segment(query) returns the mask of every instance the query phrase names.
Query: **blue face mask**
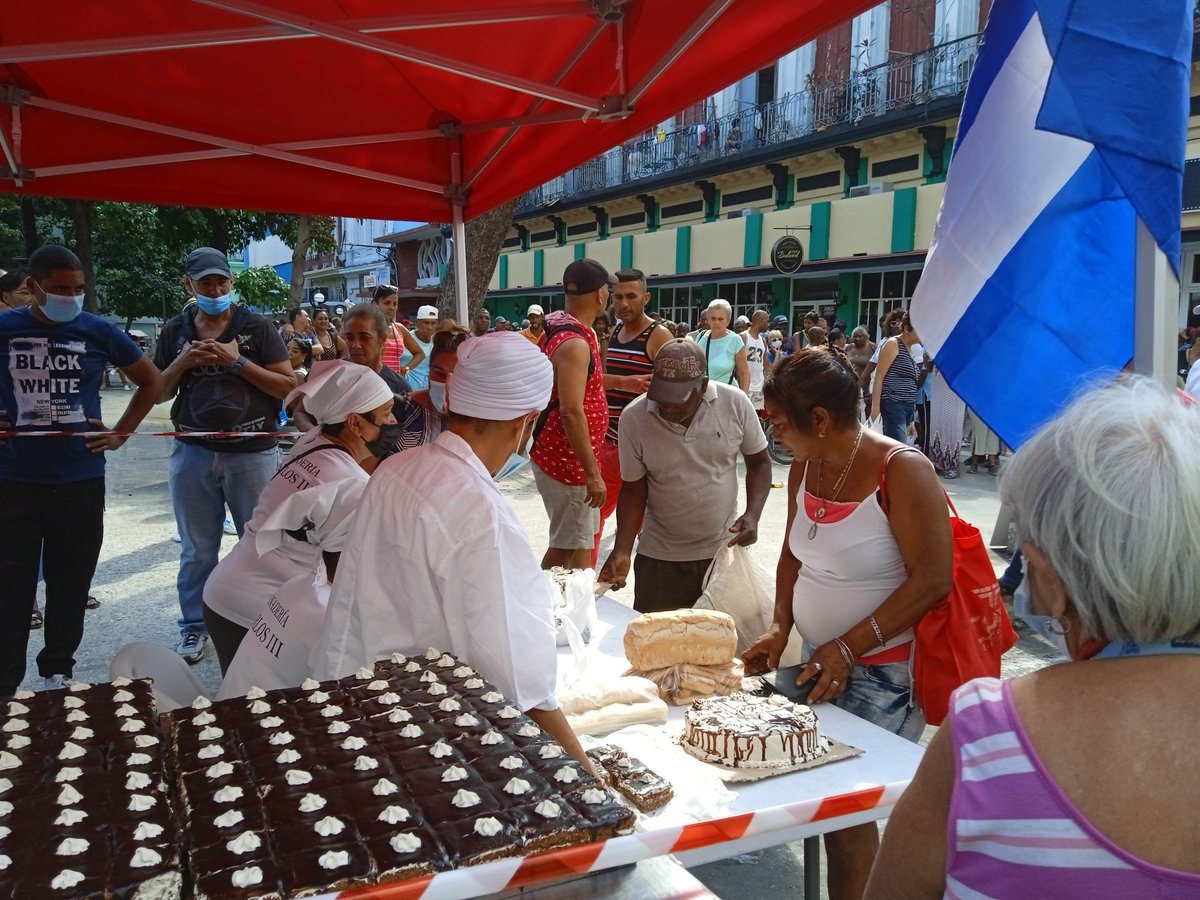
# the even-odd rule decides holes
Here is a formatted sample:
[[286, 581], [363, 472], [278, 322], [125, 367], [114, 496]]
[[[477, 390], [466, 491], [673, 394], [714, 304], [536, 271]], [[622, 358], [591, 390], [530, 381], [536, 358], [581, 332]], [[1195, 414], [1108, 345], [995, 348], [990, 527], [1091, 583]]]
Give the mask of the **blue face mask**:
[[1023, 620], [1041, 637], [1053, 646], [1060, 654], [1069, 659], [1070, 655], [1065, 636], [1065, 630], [1061, 621], [1055, 617], [1035, 614], [1032, 607], [1031, 598], [1027, 588], [1023, 583], [1014, 593], [1014, 613]]
[[196, 301], [201, 311], [208, 315], [219, 315], [229, 308], [232, 302], [231, 293], [227, 293], [219, 297], [213, 298], [197, 295]]
[[75, 295], [69, 296], [46, 293], [44, 302], [40, 308], [45, 316], [56, 323], [63, 323], [70, 322], [79, 315], [83, 307], [83, 295]]
[[493, 478], [494, 481], [499, 482], [529, 463], [529, 453], [532, 442], [532, 432], [531, 430], [529, 440], [519, 445], [516, 450]]

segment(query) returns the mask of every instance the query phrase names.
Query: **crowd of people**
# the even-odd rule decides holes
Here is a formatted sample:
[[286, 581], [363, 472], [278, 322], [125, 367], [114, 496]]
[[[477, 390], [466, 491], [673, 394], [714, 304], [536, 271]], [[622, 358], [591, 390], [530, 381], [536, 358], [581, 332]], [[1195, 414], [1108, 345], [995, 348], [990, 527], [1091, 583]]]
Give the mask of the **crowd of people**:
[[[180, 535], [178, 655], [196, 663], [212, 641], [224, 678], [218, 697], [343, 676], [392, 653], [418, 654], [439, 646], [473, 665], [591, 770], [591, 765], [557, 703], [553, 588], [543, 568], [598, 568], [598, 579], [620, 589], [633, 571], [635, 610], [690, 608], [702, 594], [704, 573], [724, 547], [754, 544], [773, 476], [759, 411], [791, 455], [786, 528], [776, 570], [773, 625], [743, 653], [748, 674], [776, 668], [795, 625], [805, 642], [799, 681], [813, 681], [810, 703], [830, 702], [912, 742], [926, 724], [911, 681], [915, 624], [951, 589], [954, 544], [942, 480], [961, 451], [965, 408], [951, 405], [905, 311], [886, 315], [878, 346], [865, 328], [829, 327], [815, 312], [789, 337], [764, 309], [733, 323], [728, 302], [713, 300], [697, 330], [651, 317], [645, 273], [576, 259], [564, 271], [565, 310], [529, 309], [521, 330], [481, 309], [468, 329], [422, 306], [411, 329], [397, 321], [394, 288], [348, 310], [337, 328], [324, 310], [291, 314], [286, 330], [233, 302], [226, 255], [201, 247], [186, 258], [184, 284], [195, 300], [165, 325], [152, 361], [119, 329], [82, 309], [83, 267], [67, 247], [38, 249], [18, 287], [0, 279], [0, 432], [0, 506], [0, 696], [21, 685], [39, 568], [46, 579], [45, 647], [36, 660], [46, 690], [69, 684], [103, 532], [104, 462], [156, 403], [172, 400], [173, 444], [167, 476]], [[1059, 645], [1072, 662], [1007, 684], [984, 680], [965, 684], [881, 841], [873, 823], [826, 834], [830, 896], [978, 896], [1094, 884], [1130, 896], [1200, 890], [1188, 749], [1200, 735], [1182, 708], [1200, 676], [1199, 571], [1187, 553], [1200, 535], [1200, 483], [1194, 469], [1200, 414], [1148, 381], [1131, 377], [1082, 397], [1016, 455], [999, 487], [1016, 514], [1028, 576], [1016, 599], [1017, 613]], [[549, 520], [548, 549], [540, 561], [496, 481], [528, 463]], [[110, 428], [99, 417], [101, 374], [112, 364], [136, 386], [124, 415]], [[970, 458], [994, 469], [1000, 446], [979, 422]], [[277, 442], [281, 409], [303, 430], [285, 459]], [[1168, 739], [1140, 745], [1142, 765], [1127, 767], [1128, 735], [1163, 733]], [[226, 507], [240, 537], [232, 552], [217, 560]], [[616, 514], [614, 549], [597, 565], [605, 522]], [[38, 429], [84, 433], [83, 439], [20, 437]], [[744, 506], [739, 507], [738, 461], [744, 464]], [[1132, 707], [1111, 700], [1132, 693], [1141, 699]]]

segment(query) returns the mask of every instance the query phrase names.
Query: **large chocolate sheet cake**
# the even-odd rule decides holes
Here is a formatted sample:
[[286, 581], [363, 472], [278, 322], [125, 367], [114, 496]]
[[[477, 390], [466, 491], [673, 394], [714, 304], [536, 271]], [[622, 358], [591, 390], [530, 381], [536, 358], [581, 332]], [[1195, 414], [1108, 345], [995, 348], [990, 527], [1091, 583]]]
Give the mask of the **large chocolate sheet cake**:
[[466, 865], [605, 838], [632, 828], [634, 814], [545, 733], [471, 669], [449, 655], [432, 650], [419, 659], [394, 658], [344, 679], [213, 703], [206, 702], [163, 716], [178, 793], [179, 816], [190, 840], [189, 865], [197, 897], [296, 896], [408, 878]]
[[71, 689], [38, 693], [20, 692], [0, 707], [0, 896], [19, 898], [132, 898], [150, 900], [180, 897], [182, 886], [178, 833], [165, 792], [162, 738], [148, 682], [119, 679], [110, 685], [75, 684]]

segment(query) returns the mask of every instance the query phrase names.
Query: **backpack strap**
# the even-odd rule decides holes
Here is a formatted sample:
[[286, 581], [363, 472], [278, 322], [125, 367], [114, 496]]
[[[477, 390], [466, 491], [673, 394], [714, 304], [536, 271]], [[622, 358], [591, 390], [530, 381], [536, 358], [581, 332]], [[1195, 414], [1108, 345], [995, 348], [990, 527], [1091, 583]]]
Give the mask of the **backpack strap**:
[[[539, 347], [546, 354], [549, 342], [557, 334], [563, 332], [569, 332], [577, 335], [586, 341], [588, 335], [584, 330], [584, 326], [569, 322], [560, 322], [553, 326], [544, 328], [543, 334], [539, 340]], [[531, 446], [536, 443], [551, 413], [559, 407], [559, 398], [557, 393], [540, 414], [535, 424], [531, 440]], [[595, 354], [591, 353], [589, 344], [589, 362], [587, 380], [591, 380], [595, 372], [596, 358]]]

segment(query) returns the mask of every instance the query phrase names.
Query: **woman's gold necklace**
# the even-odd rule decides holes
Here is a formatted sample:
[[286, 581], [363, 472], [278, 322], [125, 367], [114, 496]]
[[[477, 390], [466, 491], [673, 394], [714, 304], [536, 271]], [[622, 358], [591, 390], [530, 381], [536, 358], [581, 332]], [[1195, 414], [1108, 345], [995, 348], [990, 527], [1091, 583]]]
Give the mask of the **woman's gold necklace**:
[[[836, 501], [844, 484], [855, 459], [860, 445], [864, 427], [860, 424], [856, 438], [850, 456], [835, 485], [832, 494], [828, 499], [822, 498], [822, 502], [811, 525], [807, 535], [809, 540], [815, 539], [819, 522], [825, 517], [828, 503]], [[823, 467], [823, 456], [818, 463], [818, 491], [820, 486]]]

